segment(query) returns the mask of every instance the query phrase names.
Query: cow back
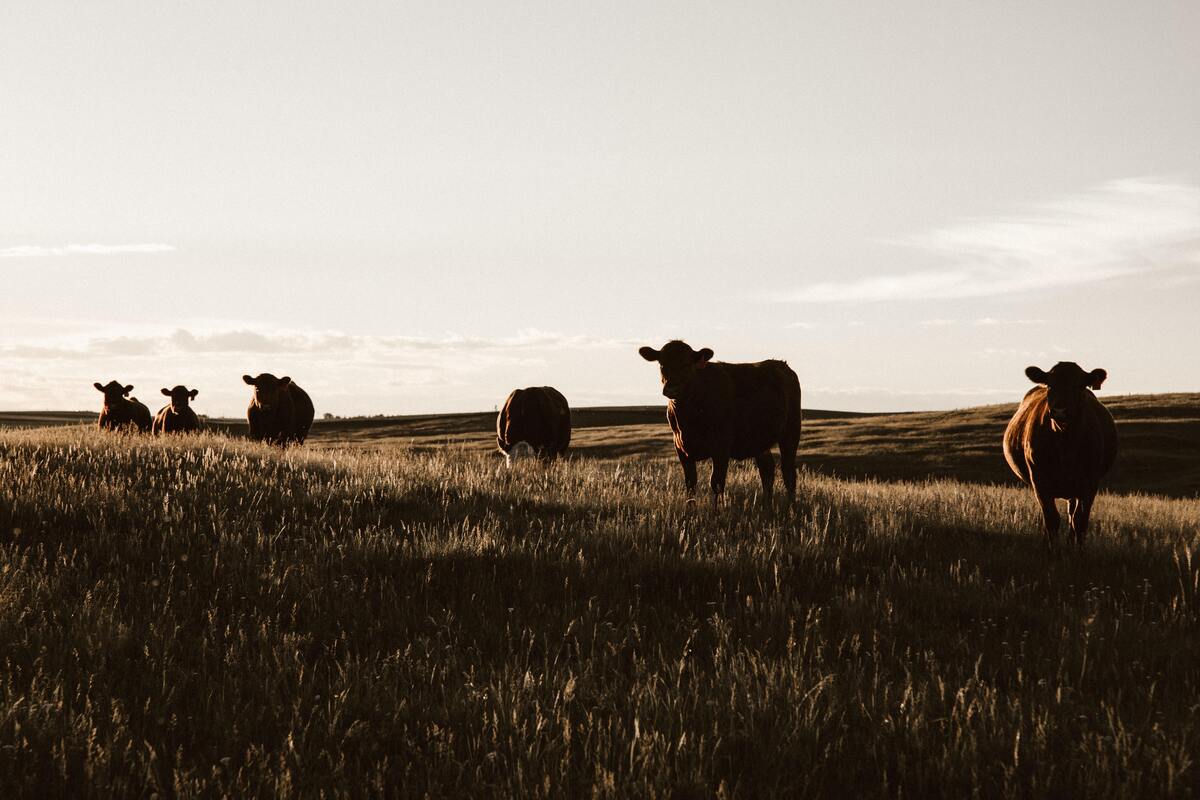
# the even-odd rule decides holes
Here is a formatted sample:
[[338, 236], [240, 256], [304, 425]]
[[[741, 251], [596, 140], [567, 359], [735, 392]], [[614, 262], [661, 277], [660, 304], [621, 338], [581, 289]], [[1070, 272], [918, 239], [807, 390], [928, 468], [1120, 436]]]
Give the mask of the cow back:
[[279, 444], [293, 442], [302, 444], [305, 440], [315, 417], [315, 410], [309, 394], [293, 382], [280, 389], [275, 406], [268, 410], [263, 408], [253, 398], [248, 408], [247, 416], [251, 437]]
[[110, 404], [106, 402], [102, 409], [98, 422], [98, 427], [103, 430], [115, 430], [125, 426], [132, 425], [142, 432], [146, 432], [151, 429], [152, 421], [150, 409], [135, 398], [121, 398], [120, 403]]
[[293, 382], [287, 387], [291, 402], [292, 409], [290, 425], [286, 433], [290, 441], [303, 444], [312, 426], [315, 416], [315, 410], [314, 405], [308, 393]]
[[784, 362], [777, 359], [752, 363], [711, 362], [698, 372], [686, 397], [668, 402], [668, 415], [677, 449], [695, 461], [722, 454], [734, 458], [752, 458], [768, 450], [775, 444], [790, 438], [798, 439], [801, 422], [801, 394], [798, 375]]
[[567, 399], [557, 390], [548, 386], [517, 389], [510, 393], [497, 417], [497, 446], [507, 454], [515, 444], [524, 441], [542, 454], [559, 455], [568, 448], [571, 434], [570, 411]]
[[156, 433], [190, 432], [199, 430], [200, 426], [199, 419], [193, 410], [189, 407], [177, 413], [169, 403], [155, 414], [152, 429]]

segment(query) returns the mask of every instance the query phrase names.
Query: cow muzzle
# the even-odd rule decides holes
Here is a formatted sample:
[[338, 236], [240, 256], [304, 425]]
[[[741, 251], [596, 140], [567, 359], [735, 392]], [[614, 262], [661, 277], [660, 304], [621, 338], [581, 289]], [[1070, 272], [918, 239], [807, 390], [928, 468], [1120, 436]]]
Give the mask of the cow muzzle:
[[510, 468], [518, 461], [532, 457], [535, 453], [534, 449], [528, 442], [522, 441], [513, 445], [508, 452], [505, 453], [506, 467]]

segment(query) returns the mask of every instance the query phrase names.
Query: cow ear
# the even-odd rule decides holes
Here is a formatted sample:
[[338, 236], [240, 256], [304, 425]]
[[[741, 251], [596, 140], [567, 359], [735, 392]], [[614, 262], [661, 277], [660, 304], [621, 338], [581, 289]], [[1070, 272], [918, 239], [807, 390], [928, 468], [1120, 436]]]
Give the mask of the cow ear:
[[189, 391], [189, 396], [193, 399], [198, 395], [198, 391], [197, 389], [193, 389]]
[[103, 392], [104, 390], [104, 386], [98, 382], [94, 382], [94, 386], [98, 391]]
[[1049, 376], [1042, 370], [1035, 366], [1028, 366], [1025, 371], [1026, 376], [1034, 383], [1039, 384], [1047, 384]]
[[1107, 377], [1107, 372], [1103, 369], [1095, 369], [1088, 374], [1088, 381], [1087, 385], [1094, 390], [1099, 390]]
[[166, 388], [162, 388], [161, 393], [166, 396], [171, 396], [171, 392], [170, 390]]
[[280, 378], [278, 382], [280, 386], [285, 386], [291, 384], [291, 377], [285, 376]]
[[134, 389], [134, 385], [128, 385], [124, 387], [124, 394], [127, 395]]
[[248, 375], [243, 375], [242, 378], [244, 382], [248, 385], [255, 386], [255, 380], [252, 376]]
[[648, 346], [644, 346], [639, 349], [639, 353], [643, 359], [653, 362], [659, 360], [660, 352]]
[[707, 365], [707, 364], [714, 354], [712, 349], [704, 348], [697, 352], [697, 359], [694, 365], [698, 368], [702, 368]]

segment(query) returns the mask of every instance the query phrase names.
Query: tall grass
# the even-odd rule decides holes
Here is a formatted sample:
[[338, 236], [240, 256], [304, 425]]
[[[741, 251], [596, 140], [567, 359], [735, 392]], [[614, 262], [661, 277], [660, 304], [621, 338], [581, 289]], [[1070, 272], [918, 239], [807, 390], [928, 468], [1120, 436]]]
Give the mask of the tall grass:
[[438, 452], [272, 449], [215, 435], [159, 440], [62, 429], [0, 433], [0, 791], [5, 795], [329, 795], [750, 797], [763, 796], [1198, 796], [1200, 779], [1200, 501], [1102, 495], [1093, 516], [1099, 529], [1084, 551], [1048, 557], [1041, 544], [1035, 504], [1025, 491], [952, 483], [880, 484], [803, 475], [795, 508], [760, 509], [753, 468], [735, 469], [724, 509], [686, 508], [674, 463], [595, 461], [504, 471], [493, 458], [454, 448]]

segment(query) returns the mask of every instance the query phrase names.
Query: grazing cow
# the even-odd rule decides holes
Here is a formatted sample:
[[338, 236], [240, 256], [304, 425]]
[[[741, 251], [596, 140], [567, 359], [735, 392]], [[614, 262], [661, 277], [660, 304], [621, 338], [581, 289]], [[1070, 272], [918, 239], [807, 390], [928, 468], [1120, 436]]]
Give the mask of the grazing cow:
[[248, 410], [248, 421], [250, 437], [256, 440], [285, 446], [290, 443], [303, 444], [314, 419], [314, 407], [309, 395], [288, 377], [278, 378], [268, 372], [254, 377], [245, 374], [242, 381], [255, 388]]
[[504, 453], [507, 465], [511, 466], [513, 460], [525, 455], [534, 454], [545, 463], [565, 453], [569, 445], [571, 434], [571, 422], [569, 406], [564, 396], [554, 388], [546, 386], [512, 390], [497, 417], [497, 443], [500, 451]]
[[125, 426], [134, 425], [141, 432], [148, 432], [151, 428], [151, 418], [149, 408], [136, 399], [127, 397], [134, 387], [131, 385], [125, 386], [114, 380], [105, 385], [95, 382], [94, 387], [104, 395], [104, 404], [98, 420], [98, 429], [103, 430], [116, 430]]
[[188, 403], [198, 395], [198, 389], [188, 390], [185, 386], [177, 385], [172, 389], [162, 388], [161, 393], [170, 398], [170, 402], [158, 411], [153, 422], [153, 430], [154, 434], [181, 432], [191, 432], [198, 431], [200, 427], [199, 419]]
[[729, 460], [754, 458], [760, 474], [765, 502], [771, 502], [775, 469], [771, 446], [779, 445], [783, 483], [790, 499], [795, 497], [796, 457], [801, 429], [801, 391], [797, 375], [783, 360], [770, 360], [753, 363], [712, 362], [713, 350], [706, 348], [696, 351], [681, 340], [668, 342], [660, 351], [646, 346], [638, 351], [645, 360], [659, 363], [664, 396], [668, 398], [667, 417], [673, 433], [676, 451], [683, 469], [689, 501], [693, 498], [697, 482], [697, 461], [712, 459], [711, 485], [715, 509], [724, 490]]
[[1100, 479], [1113, 465], [1117, 452], [1117, 430], [1112, 416], [1088, 388], [1099, 390], [1107, 375], [1103, 368], [1086, 372], [1073, 362], [1059, 362], [1048, 373], [1032, 365], [1024, 372], [1037, 385], [1027, 393], [1006, 429], [1003, 442], [1004, 455], [1013, 472], [1032, 488], [1043, 513], [1047, 546], [1056, 546], [1060, 520], [1055, 498], [1067, 499], [1069, 522], [1076, 544], [1082, 545], [1087, 533], [1089, 517]]

